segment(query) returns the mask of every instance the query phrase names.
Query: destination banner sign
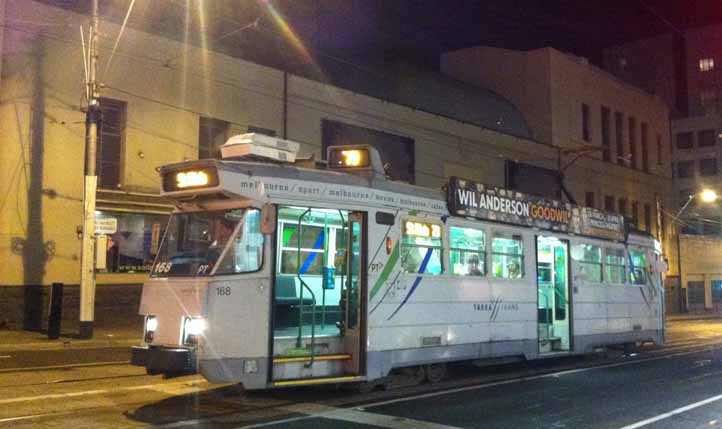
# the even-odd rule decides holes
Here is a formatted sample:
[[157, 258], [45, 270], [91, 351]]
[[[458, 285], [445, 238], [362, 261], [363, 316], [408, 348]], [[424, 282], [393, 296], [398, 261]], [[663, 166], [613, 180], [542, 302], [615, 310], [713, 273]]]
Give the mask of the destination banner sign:
[[568, 203], [525, 194], [516, 191], [499, 188], [464, 180], [453, 176], [449, 181], [447, 192], [447, 202], [449, 213], [456, 215], [520, 225], [555, 231], [572, 233], [616, 240], [624, 240], [624, 224], [622, 216], [603, 212], [590, 208], [581, 208]]

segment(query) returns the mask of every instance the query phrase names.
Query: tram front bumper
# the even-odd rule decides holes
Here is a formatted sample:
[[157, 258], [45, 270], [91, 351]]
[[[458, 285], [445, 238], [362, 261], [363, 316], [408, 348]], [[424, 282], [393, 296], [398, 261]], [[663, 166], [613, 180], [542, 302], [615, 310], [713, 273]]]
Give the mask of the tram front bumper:
[[193, 350], [186, 348], [175, 348], [159, 346], [136, 346], [132, 348], [131, 361], [131, 365], [140, 366], [145, 367], [148, 374], [163, 374], [169, 377], [197, 373], [196, 356]]

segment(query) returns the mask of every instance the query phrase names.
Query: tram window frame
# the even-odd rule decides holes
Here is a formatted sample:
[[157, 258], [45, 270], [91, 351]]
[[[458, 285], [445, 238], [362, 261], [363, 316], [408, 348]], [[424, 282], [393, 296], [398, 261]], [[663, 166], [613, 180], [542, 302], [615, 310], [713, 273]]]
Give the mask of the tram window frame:
[[[579, 274], [583, 280], [593, 283], [602, 283], [604, 279], [602, 251], [602, 247], [601, 246], [589, 243], [579, 243], [574, 245], [582, 248], [582, 252], [579, 259], [574, 258], [580, 266]], [[588, 250], [595, 250], [598, 257], [597, 262], [589, 258]], [[595, 277], [587, 276], [593, 271], [587, 270], [590, 268], [596, 268], [597, 272]]]
[[[438, 276], [446, 274], [444, 261], [445, 255], [445, 227], [439, 223], [420, 218], [403, 218], [400, 223], [401, 230], [400, 237], [400, 259], [401, 263], [400, 267], [403, 275], [423, 275]], [[407, 253], [411, 249], [433, 248], [431, 258], [436, 252], [438, 256], [433, 259], [438, 259], [439, 272], [429, 272], [428, 267], [422, 272], [418, 272], [423, 258], [415, 265], [413, 270], [407, 270], [405, 266], [406, 262], [411, 254]], [[439, 231], [439, 237], [429, 237], [430, 240], [437, 239], [437, 244], [411, 243], [406, 242], [408, 238], [419, 239], [423, 239], [427, 237], [414, 236], [407, 234], [406, 227], [407, 222], [417, 222], [426, 225], [434, 225], [438, 227]]]
[[[520, 234], [497, 233], [492, 234], [491, 245], [491, 267], [492, 277], [496, 279], [516, 280], [520, 280], [524, 278], [526, 273], [524, 268], [525, 254], [525, 249], [523, 236]], [[515, 257], [519, 258], [518, 264], [519, 266], [519, 275], [515, 277], [508, 276], [508, 270], [505, 271], [502, 266], [502, 270], [501, 275], [497, 275], [496, 263], [496, 256], [509, 257]], [[515, 241], [519, 243], [520, 253], [496, 252], [494, 247], [495, 243], [498, 239], [500, 240]]]
[[[450, 270], [449, 274], [456, 277], [483, 277], [487, 275], [487, 262], [486, 258], [487, 252], [487, 232], [481, 228], [462, 225], [448, 225], [449, 259], [449, 266]], [[466, 247], [459, 247], [454, 241], [452, 229], [461, 230], [469, 230], [481, 233], [482, 248], [478, 249], [470, 246]], [[473, 274], [470, 272], [469, 263], [460, 263], [461, 266], [467, 273], [455, 272], [455, 266], [452, 262], [453, 256], [457, 251], [460, 255], [460, 260], [466, 252], [471, 255], [466, 261], [469, 262], [475, 254], [479, 263], [478, 270], [478, 274]]]
[[[300, 275], [307, 276], [323, 276], [323, 267], [327, 266], [329, 257], [324, 249], [316, 249], [312, 247], [300, 247], [301, 259], [304, 260], [308, 254], [314, 253], [317, 254], [308, 270]], [[277, 262], [276, 273], [279, 275], [295, 275], [300, 274], [296, 271], [284, 271], [284, 254], [291, 254], [294, 262], [297, 257], [295, 254], [299, 247], [292, 245], [285, 245], [279, 240], [277, 247]], [[344, 229], [333, 226], [328, 226], [329, 232], [333, 228], [336, 242], [335, 249], [342, 248], [339, 244], [345, 244], [345, 233], [341, 232]], [[285, 228], [297, 228], [298, 224], [293, 222], [288, 222], [280, 219], [278, 222], [279, 238], [283, 236]], [[324, 225], [313, 223], [304, 223], [304, 238], [301, 239], [302, 245], [308, 228], [324, 230]], [[345, 274], [345, 264], [342, 263], [338, 266], [334, 266], [338, 275]], [[298, 234], [295, 230], [292, 234]]]
[[[647, 257], [648, 256], [645, 250], [641, 248], [628, 248], [625, 256], [627, 256], [630, 261], [629, 280], [629, 284], [633, 286], [644, 286], [648, 284], [649, 274], [648, 264]], [[637, 267], [639, 266], [634, 265], [634, 259], [633, 252], [641, 255], [644, 259], [644, 265]], [[636, 275], [637, 270], [641, 270], [642, 273], [644, 273], [644, 278], [642, 282], [637, 279]]]
[[[626, 285], [627, 283], [626, 256], [624, 248], [610, 247], [604, 247], [604, 264], [605, 282], [614, 285]], [[611, 273], [612, 266], [618, 270], [621, 266], [621, 282], [614, 282], [614, 277]], [[609, 256], [614, 256], [621, 257], [621, 264], [610, 263]], [[611, 252], [617, 253], [616, 255]]]

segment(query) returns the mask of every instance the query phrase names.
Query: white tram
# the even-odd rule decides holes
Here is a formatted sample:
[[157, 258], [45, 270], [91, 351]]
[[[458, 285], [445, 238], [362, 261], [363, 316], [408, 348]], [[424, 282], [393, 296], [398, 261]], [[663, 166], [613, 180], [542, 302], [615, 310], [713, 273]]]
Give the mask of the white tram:
[[587, 353], [607, 345], [664, 341], [662, 264], [659, 246], [651, 236], [625, 232], [622, 217], [452, 178], [445, 192], [390, 181], [385, 177], [377, 151], [365, 146], [329, 147], [327, 163], [295, 159], [298, 144], [255, 134], [232, 137], [221, 149], [226, 159], [191, 161], [162, 167], [162, 195], [177, 202], [149, 279], [144, 285], [139, 313], [145, 316], [144, 346], [134, 348], [132, 363], [169, 376], [197, 370], [209, 381], [242, 383], [246, 390], [321, 383], [378, 382], [399, 368], [437, 381], [447, 362], [467, 360], [528, 359]]

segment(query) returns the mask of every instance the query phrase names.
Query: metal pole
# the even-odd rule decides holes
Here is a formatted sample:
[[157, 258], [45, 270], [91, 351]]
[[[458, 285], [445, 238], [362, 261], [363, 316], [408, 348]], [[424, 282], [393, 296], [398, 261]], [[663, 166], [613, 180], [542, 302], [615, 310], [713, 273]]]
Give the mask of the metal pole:
[[685, 308], [684, 303], [684, 296], [682, 284], [682, 276], [681, 253], [681, 242], [680, 238], [681, 232], [678, 223], [677, 225], [677, 237], [676, 239], [678, 259], [677, 257], [678, 267], [678, 276], [679, 280], [678, 289], [678, 307], [679, 313], [683, 313]]
[[98, 15], [98, 0], [92, 0], [91, 34], [88, 51], [89, 55], [88, 86], [87, 93], [89, 94], [88, 107], [86, 118], [86, 141], [85, 174], [83, 208], [83, 227], [81, 257], [80, 307], [79, 336], [85, 339], [92, 338], [93, 330], [95, 295], [95, 271], [94, 267], [95, 253], [95, 226], [94, 222], [96, 201], [97, 175], [96, 170], [96, 154], [100, 113], [98, 84], [96, 80], [98, 53], [97, 49], [99, 20]]

